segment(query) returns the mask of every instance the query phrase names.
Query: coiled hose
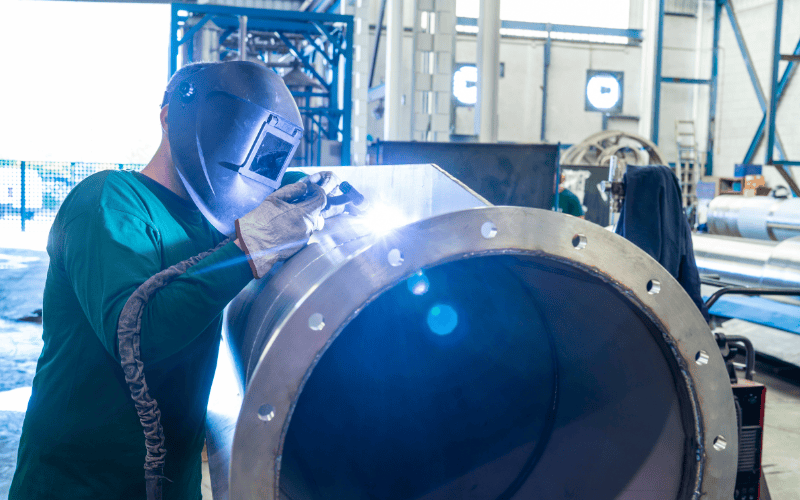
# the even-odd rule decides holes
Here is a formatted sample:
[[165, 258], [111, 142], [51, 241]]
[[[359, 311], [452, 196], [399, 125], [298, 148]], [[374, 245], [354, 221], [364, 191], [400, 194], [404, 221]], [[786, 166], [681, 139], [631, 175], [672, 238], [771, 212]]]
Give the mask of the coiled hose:
[[142, 314], [147, 303], [156, 293], [190, 268], [229, 242], [229, 237], [212, 249], [197, 255], [172, 266], [154, 275], [137, 288], [125, 304], [119, 317], [117, 334], [120, 362], [141, 423], [144, 430], [146, 453], [144, 464], [147, 500], [162, 500], [163, 490], [164, 471], [166, 452], [164, 432], [160, 420], [161, 415], [157, 402], [149, 393], [140, 351]]

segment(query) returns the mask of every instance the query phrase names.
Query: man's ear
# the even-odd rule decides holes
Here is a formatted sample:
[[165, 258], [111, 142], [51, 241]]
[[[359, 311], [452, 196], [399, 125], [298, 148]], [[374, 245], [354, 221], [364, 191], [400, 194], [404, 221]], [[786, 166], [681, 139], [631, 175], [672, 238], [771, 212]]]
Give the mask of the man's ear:
[[162, 107], [160, 114], [160, 119], [162, 131], [165, 135], [168, 134], [168, 125], [167, 121], [168, 113], [168, 109], [169, 105]]

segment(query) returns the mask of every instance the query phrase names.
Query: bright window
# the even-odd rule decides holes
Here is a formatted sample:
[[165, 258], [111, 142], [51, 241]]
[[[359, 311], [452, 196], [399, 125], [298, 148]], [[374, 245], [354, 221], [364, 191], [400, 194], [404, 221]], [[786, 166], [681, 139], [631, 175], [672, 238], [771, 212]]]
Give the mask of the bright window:
[[0, 159], [147, 163], [160, 142], [159, 108], [168, 76], [170, 6], [163, 4], [68, 2], [1, 0], [0, 5], [0, 42], [3, 48], [3, 72], [0, 95]]

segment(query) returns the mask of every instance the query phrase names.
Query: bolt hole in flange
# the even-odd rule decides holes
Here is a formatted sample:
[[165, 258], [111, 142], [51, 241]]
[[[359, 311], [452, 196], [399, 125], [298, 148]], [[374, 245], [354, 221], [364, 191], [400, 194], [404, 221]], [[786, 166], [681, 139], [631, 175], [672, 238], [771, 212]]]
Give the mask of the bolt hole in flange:
[[659, 293], [661, 289], [661, 285], [660, 281], [654, 279], [647, 282], [647, 292], [652, 295], [655, 295]]
[[308, 324], [310, 329], [315, 331], [319, 331], [323, 329], [325, 325], [324, 318], [321, 313], [313, 313], [309, 318]]
[[258, 418], [263, 421], [268, 422], [274, 418], [275, 414], [274, 412], [275, 410], [273, 406], [269, 404], [264, 404], [259, 407], [257, 414]]
[[402, 252], [398, 249], [394, 249], [390, 250], [387, 256], [387, 259], [390, 265], [394, 267], [398, 267], [403, 263], [404, 259]]
[[497, 228], [494, 223], [486, 221], [481, 227], [481, 234], [485, 239], [489, 239], [494, 238], [497, 234]]
[[581, 234], [577, 234], [573, 237], [572, 242], [572, 244], [575, 249], [580, 250], [584, 249], [586, 246], [587, 242], [587, 238], [585, 235]]
[[714, 440], [713, 445], [714, 449], [718, 451], [722, 451], [725, 449], [727, 445], [727, 441], [723, 436], [719, 435]]

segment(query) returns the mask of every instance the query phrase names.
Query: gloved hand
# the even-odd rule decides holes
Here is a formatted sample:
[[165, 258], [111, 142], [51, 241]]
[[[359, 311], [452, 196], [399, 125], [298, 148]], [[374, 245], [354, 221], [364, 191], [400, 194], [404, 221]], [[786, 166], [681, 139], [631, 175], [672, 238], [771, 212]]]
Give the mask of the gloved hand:
[[268, 196], [259, 206], [235, 222], [236, 232], [241, 247], [247, 256], [254, 276], [258, 278], [265, 276], [276, 262], [287, 259], [293, 255], [305, 245], [313, 232], [322, 229], [324, 221], [320, 214], [326, 203], [326, 197], [323, 188], [314, 183], [299, 182], [282, 187]]
[[[300, 181], [310, 184], [315, 184], [323, 189], [326, 196], [337, 196], [343, 194], [339, 188], [341, 181], [332, 171], [323, 171], [305, 177]], [[333, 205], [321, 212], [322, 217], [326, 219], [343, 213], [345, 209], [345, 205]]]

